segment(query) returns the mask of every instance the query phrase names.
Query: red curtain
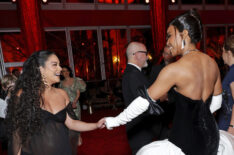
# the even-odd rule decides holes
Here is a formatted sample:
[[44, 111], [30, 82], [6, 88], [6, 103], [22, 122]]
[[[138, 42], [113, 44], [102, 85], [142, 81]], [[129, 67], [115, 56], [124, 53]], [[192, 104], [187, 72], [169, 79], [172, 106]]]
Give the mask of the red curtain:
[[20, 17], [21, 31], [25, 40], [25, 49], [30, 56], [34, 51], [45, 49], [45, 36], [44, 31], [42, 25], [40, 13], [41, 13], [41, 4], [40, 6], [41, 0], [17, 0], [17, 3], [18, 13]]
[[150, 9], [152, 33], [153, 42], [155, 54], [155, 57], [158, 63], [159, 63], [161, 54], [161, 49], [162, 51], [165, 45], [166, 35], [166, 14], [167, 0], [150, 0]]

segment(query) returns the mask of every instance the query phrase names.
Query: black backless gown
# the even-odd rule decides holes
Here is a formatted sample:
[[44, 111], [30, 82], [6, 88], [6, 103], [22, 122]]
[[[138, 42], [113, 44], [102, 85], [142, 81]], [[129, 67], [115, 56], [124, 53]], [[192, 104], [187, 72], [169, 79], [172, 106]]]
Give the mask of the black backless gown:
[[[71, 103], [69, 103], [68, 106], [63, 109], [55, 114], [53, 114], [45, 110], [41, 110], [41, 112], [43, 124], [40, 131], [29, 138], [28, 138], [26, 142], [22, 144], [21, 155], [71, 155], [72, 153], [71, 147], [70, 144], [68, 132], [68, 128], [65, 126], [66, 114], [68, 113], [71, 118], [73, 118], [75, 114], [74, 113], [71, 109]], [[13, 147], [14, 149], [14, 144]]]
[[187, 155], [216, 155], [218, 150], [219, 140], [219, 132], [214, 118], [210, 111], [209, 107], [211, 102], [212, 94], [205, 102], [205, 103], [201, 100], [193, 100], [177, 92], [173, 88], [169, 93], [169, 100], [173, 100], [176, 105], [176, 109], [173, 122], [173, 126], [169, 137], [169, 141], [176, 145], [177, 147], [181, 148], [183, 152]]

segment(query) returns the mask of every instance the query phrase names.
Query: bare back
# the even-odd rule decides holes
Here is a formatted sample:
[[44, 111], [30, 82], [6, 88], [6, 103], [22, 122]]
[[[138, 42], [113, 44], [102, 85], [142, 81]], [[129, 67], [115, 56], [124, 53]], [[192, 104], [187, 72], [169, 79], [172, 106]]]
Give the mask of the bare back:
[[149, 89], [149, 93], [152, 98], [157, 99], [162, 95], [168, 92], [171, 87], [175, 86], [176, 91], [192, 99], [197, 100], [201, 99], [204, 101], [209, 98], [210, 95], [219, 95], [222, 91], [220, 76], [219, 70], [217, 65], [215, 61], [207, 55], [203, 53], [195, 51], [197, 52], [192, 52], [184, 56], [178, 61], [167, 66], [161, 71], [158, 78], [154, 83]]

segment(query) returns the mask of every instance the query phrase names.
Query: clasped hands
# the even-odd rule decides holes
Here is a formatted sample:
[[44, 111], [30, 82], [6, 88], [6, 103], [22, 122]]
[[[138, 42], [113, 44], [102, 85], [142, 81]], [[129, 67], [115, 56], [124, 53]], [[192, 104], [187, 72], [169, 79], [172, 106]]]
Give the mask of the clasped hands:
[[[112, 130], [113, 127], [110, 127], [110, 125], [109, 125], [106, 123], [106, 119], [113, 119], [114, 117], [105, 117], [99, 120], [96, 124], [96, 125], [98, 129], [102, 129], [106, 127], [108, 130]], [[112, 125], [111, 126], [112, 126]]]
[[143, 87], [139, 87], [138, 91], [139, 95], [139, 96], [132, 101], [118, 116], [114, 117], [109, 117], [103, 118], [97, 122], [97, 127], [99, 128], [103, 128], [105, 127], [110, 130], [111, 129], [114, 127], [117, 127], [121, 125], [125, 125], [126, 123], [130, 122], [135, 118], [144, 113], [147, 109], [150, 114], [159, 115], [161, 115], [164, 111], [157, 102], [152, 99], [151, 99], [145, 86]]

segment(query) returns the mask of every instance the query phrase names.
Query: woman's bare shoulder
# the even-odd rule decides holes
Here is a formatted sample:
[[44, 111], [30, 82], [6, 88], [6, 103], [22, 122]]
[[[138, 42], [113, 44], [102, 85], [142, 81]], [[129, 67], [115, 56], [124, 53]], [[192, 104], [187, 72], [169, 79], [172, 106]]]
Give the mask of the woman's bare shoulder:
[[53, 89], [59, 93], [66, 93], [66, 91], [61, 88], [55, 88]]
[[214, 59], [207, 54], [203, 53], [205, 56], [206, 60], [204, 61], [208, 64], [206, 64], [209, 68], [210, 69], [214, 69], [216, 72], [220, 70], [219, 69], [217, 62], [214, 60], [216, 59]]
[[65, 90], [64, 90], [60, 88], [54, 88], [54, 89], [58, 95], [63, 97], [67, 102], [65, 103], [68, 104], [69, 103], [69, 99], [68, 95]]
[[172, 74], [177, 73], [178, 75], [178, 72], [183, 71], [184, 65], [183, 66], [184, 62], [180, 59], [178, 60], [177, 61], [170, 64], [169, 64], [163, 68], [164, 72], [169, 73], [174, 73]]
[[173, 81], [177, 82], [175, 81], [179, 80], [182, 77], [184, 76], [185, 72], [186, 69], [184, 68], [183, 63], [182, 63], [179, 61], [169, 64], [162, 69], [159, 74], [159, 77], [157, 78], [161, 79], [165, 79]]

